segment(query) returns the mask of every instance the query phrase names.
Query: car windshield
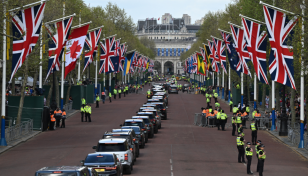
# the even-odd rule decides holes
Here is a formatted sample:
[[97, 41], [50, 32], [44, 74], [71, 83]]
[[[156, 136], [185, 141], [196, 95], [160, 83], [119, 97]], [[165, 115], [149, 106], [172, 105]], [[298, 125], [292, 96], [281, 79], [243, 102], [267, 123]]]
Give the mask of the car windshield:
[[156, 105], [159, 107], [157, 108], [163, 109], [165, 107], [161, 104]]
[[[145, 123], [149, 123], [149, 120], [144, 118], [142, 118], [144, 122]], [[146, 115], [145, 114], [145, 116], [146, 116]]]
[[117, 138], [128, 139], [129, 141], [129, 136], [120, 135], [114, 136], [116, 135], [106, 135], [105, 134], [104, 139]]
[[99, 144], [98, 147], [97, 152], [105, 152], [120, 151], [126, 151], [124, 143], [108, 143], [104, 144]]
[[139, 126], [141, 129], [143, 126], [142, 122], [125, 122], [123, 126]]
[[[77, 176], [77, 173], [75, 172], [69, 172], [65, 173], [38, 173], [38, 176]], [[60, 172], [62, 171], [57, 171]]]
[[86, 156], [88, 157], [86, 158], [84, 163], [103, 163], [110, 162], [114, 162], [114, 158], [113, 155], [88, 155], [90, 156]]
[[127, 127], [127, 128], [124, 127], [123, 129], [132, 129], [136, 132], [140, 132], [140, 128]]
[[188, 87], [189, 85], [190, 84], [185, 84], [183, 85]]

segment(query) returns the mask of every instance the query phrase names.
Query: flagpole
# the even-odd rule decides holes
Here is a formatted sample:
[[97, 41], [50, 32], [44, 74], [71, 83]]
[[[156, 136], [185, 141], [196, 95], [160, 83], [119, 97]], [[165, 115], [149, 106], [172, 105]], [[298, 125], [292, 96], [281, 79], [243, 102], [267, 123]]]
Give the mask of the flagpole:
[[[66, 47], [64, 48], [63, 57], [62, 65], [61, 74], [61, 110], [63, 109], [63, 105], [64, 91], [64, 73], [65, 65], [65, 61]], [[65, 1], [63, 1], [63, 18], [65, 15]]]
[[[2, 111], [1, 117], [2, 115], [1, 122], [1, 137], [0, 146], [7, 146], [7, 143], [5, 137], [5, 108], [6, 102], [5, 104], [6, 95], [6, 4], [5, 0], [3, 0], [3, 11], [4, 15], [3, 24], [3, 35], [4, 33], [3, 38], [3, 49], [2, 70], [2, 91]], [[15, 81], [14, 79], [13, 81]]]
[[241, 105], [240, 110], [242, 108], [243, 104], [243, 96], [244, 90], [244, 86], [243, 83], [244, 85], [243, 81], [244, 83], [243, 78], [243, 72], [241, 72]]
[[217, 77], [217, 93], [219, 97], [219, 70], [218, 68]]
[[228, 84], [228, 90], [229, 88], [228, 97], [228, 102], [232, 101], [231, 100], [231, 71], [230, 64], [232, 63], [229, 63], [229, 72], [228, 79], [229, 77]]
[[[78, 81], [80, 81], [80, 66], [81, 62], [80, 64], [80, 59], [79, 57], [78, 64]], [[80, 8], [79, 19], [79, 26], [81, 23], [81, 10]]]
[[97, 53], [98, 51], [97, 56], [97, 57], [95, 61], [95, 94], [96, 96], [98, 94], [97, 89], [97, 75], [98, 77], [97, 72], [98, 66], [96, 65], [98, 65], [97, 61], [99, 58], [99, 54], [100, 56], [99, 51], [99, 47]]
[[257, 77], [255, 72], [254, 74], [254, 109], [258, 108], [257, 107]]
[[[43, 38], [43, 34], [42, 30], [43, 32], [43, 27], [42, 28], [41, 26], [40, 37], [40, 41], [41, 39], [40, 44], [40, 59], [39, 74], [39, 88], [42, 88], [42, 61], [43, 53], [42, 49], [43, 51], [43, 45], [42, 47], [43, 43], [43, 40], [42, 42]], [[42, 27], [43, 25], [43, 24], [42, 22]], [[13, 81], [15, 81], [14, 79]]]
[[109, 93], [111, 93], [111, 73], [109, 73]]
[[215, 76], [214, 77], [215, 73], [216, 72], [212, 72], [212, 85], [214, 88], [214, 83], [215, 81], [214, 82]]
[[221, 96], [223, 100], [224, 98], [224, 70], [223, 68], [222, 77], [222, 96]]
[[[272, 122], [271, 131], [274, 131], [275, 129], [275, 81], [272, 81]], [[273, 5], [275, 5], [275, 0], [273, 0]], [[260, 3], [262, 2], [261, 0]], [[277, 101], [279, 101], [278, 99]]]
[[[298, 148], [304, 148], [304, 117], [305, 119], [304, 109], [305, 105], [304, 107], [304, 69], [305, 67], [303, 58], [301, 58], [301, 79], [300, 96], [300, 142]], [[304, 39], [304, 17], [303, 19], [304, 15], [305, 5], [305, 0], [303, 0], [303, 5], [301, 5], [302, 13], [301, 24], [302, 22], [302, 48], [301, 53], [303, 57]]]

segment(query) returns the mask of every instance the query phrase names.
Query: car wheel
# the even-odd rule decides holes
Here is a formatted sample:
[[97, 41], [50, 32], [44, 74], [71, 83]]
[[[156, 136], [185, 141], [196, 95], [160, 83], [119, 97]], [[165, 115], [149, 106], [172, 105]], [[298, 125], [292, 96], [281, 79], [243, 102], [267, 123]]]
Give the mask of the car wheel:
[[158, 128], [161, 129], [161, 123]]
[[125, 173], [127, 174], [131, 174], [132, 172], [132, 165], [129, 166], [129, 167], [125, 169]]
[[155, 134], [159, 133], [158, 132], [158, 127], [156, 127], [154, 131]]
[[148, 141], [148, 137], [146, 137], [145, 142], [146, 144]]
[[136, 157], [135, 157], [133, 162], [134, 162], [135, 165], [137, 155], [136, 153]]

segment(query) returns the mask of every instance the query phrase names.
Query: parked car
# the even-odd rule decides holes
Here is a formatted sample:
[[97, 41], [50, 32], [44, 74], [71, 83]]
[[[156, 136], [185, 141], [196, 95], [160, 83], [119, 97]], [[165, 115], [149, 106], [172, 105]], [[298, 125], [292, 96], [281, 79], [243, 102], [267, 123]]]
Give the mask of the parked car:
[[119, 158], [120, 162], [122, 163], [123, 169], [126, 174], [131, 174], [131, 173], [133, 169], [134, 160], [133, 157], [134, 157], [129, 145], [127, 139], [120, 139], [113, 138], [109, 139], [103, 139], [99, 140], [97, 146], [93, 146], [93, 149], [95, 149], [95, 152], [103, 152], [107, 154], [116, 154], [117, 158]]
[[93, 175], [91, 176], [109, 175], [118, 176], [122, 176], [123, 172], [123, 168], [121, 162], [120, 162], [115, 154], [111, 154], [102, 152], [98, 152], [96, 153], [92, 153], [88, 154], [84, 161], [83, 159], [81, 162], [83, 165], [88, 167], [90, 172]]
[[122, 124], [120, 125], [121, 127], [126, 126], [139, 126], [144, 133], [145, 135], [145, 141], [147, 144], [149, 135], [147, 130], [147, 126], [144, 122], [143, 119], [126, 119], [123, 124], [122, 126]]
[[149, 118], [148, 116], [132, 116], [132, 119], [142, 119], [144, 122], [145, 123], [148, 135], [149, 138], [153, 138], [154, 136], [154, 128], [153, 124]]
[[157, 111], [157, 110], [152, 107], [148, 107], [151, 109], [142, 109], [142, 112], [152, 112], [156, 119], [156, 124], [158, 127], [158, 129], [161, 129], [161, 113]]
[[164, 102], [152, 101], [151, 104], [156, 105], [158, 110], [160, 110], [162, 119], [167, 120], [167, 108], [168, 108]]
[[55, 166], [51, 167], [44, 167], [38, 170], [35, 174], [35, 176], [65, 176], [69, 175], [76, 176], [91, 176], [89, 171], [88, 167], [84, 166]]
[[144, 148], [145, 144], [145, 136], [146, 136], [143, 130], [138, 126], [122, 126], [121, 129], [133, 129], [136, 135], [137, 140], [139, 141], [138, 143], [140, 147], [140, 148]]
[[178, 87], [174, 85], [173, 85], [169, 87], [168, 91], [169, 95], [170, 93], [174, 93], [178, 94]]
[[184, 84], [182, 90], [183, 92], [187, 91], [188, 93], [190, 85], [188, 84]]

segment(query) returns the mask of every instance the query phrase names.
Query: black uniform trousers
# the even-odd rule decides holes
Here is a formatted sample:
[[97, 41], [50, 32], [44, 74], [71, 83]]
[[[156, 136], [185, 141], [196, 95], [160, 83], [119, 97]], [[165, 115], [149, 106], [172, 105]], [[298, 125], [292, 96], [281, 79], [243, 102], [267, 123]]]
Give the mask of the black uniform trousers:
[[125, 90], [123, 94], [124, 94], [124, 98], [126, 93]]
[[54, 121], [50, 121], [49, 131], [50, 130], [54, 130], [54, 126], [55, 122]]
[[91, 114], [90, 113], [86, 113], [85, 120], [85, 122], [88, 122], [86, 121], [91, 122]]
[[116, 94], [114, 94], [114, 99], [116, 99]]
[[258, 159], [257, 173], [258, 172], [259, 172], [259, 176], [263, 176], [264, 165], [264, 161], [266, 160], [262, 159]]
[[245, 157], [244, 159], [245, 151], [244, 146], [238, 146], [238, 162], [245, 162]]
[[65, 122], [66, 118], [62, 118], [61, 128], [65, 128]]
[[221, 127], [224, 132], [225, 130], [225, 128], [226, 120], [221, 120]]
[[109, 97], [110, 103], [112, 102], [111, 97]]
[[217, 98], [213, 98], [215, 99], [215, 104], [217, 102]]
[[232, 128], [233, 126], [232, 131], [232, 136], [235, 136], [236, 127], [235, 123], [232, 123]]
[[99, 108], [99, 101], [96, 101], [96, 108]]
[[87, 122], [88, 116], [89, 113], [85, 112], [85, 122]]
[[221, 120], [220, 119], [216, 119], [216, 125], [218, 129], [219, 130], [220, 130]]
[[56, 117], [56, 127], [60, 127], [61, 115], [60, 117]]
[[121, 93], [119, 93], [119, 100], [121, 97]]
[[230, 105], [230, 112], [232, 112], [232, 105]]
[[247, 164], [247, 174], [251, 173], [251, 167], [250, 169], [251, 166], [252, 156], [247, 156], [246, 154]]
[[84, 116], [85, 113], [83, 112], [81, 112], [81, 122], [83, 122]]
[[243, 118], [242, 123], [243, 127], [246, 127], [246, 120], [247, 119]]
[[251, 136], [252, 134], [252, 144], [255, 145], [256, 145], [257, 139], [257, 130], [253, 131], [252, 130]]

